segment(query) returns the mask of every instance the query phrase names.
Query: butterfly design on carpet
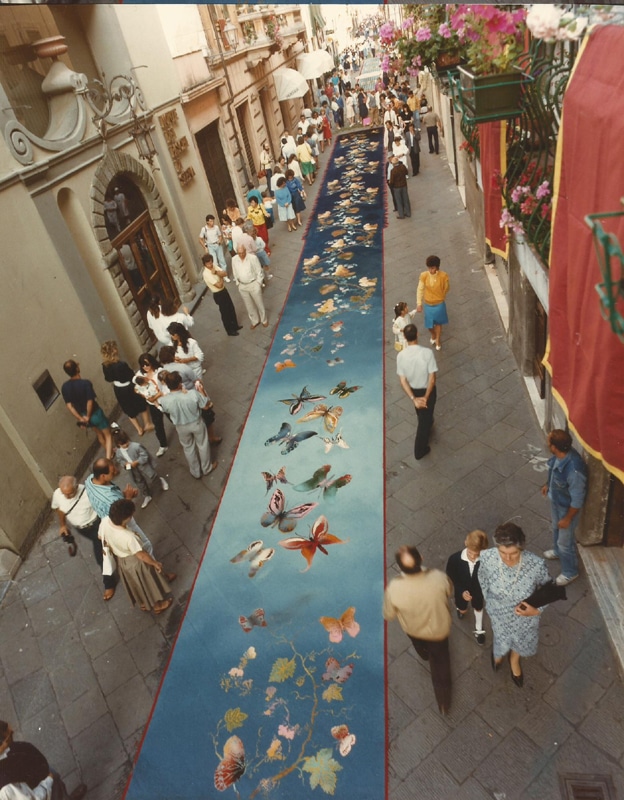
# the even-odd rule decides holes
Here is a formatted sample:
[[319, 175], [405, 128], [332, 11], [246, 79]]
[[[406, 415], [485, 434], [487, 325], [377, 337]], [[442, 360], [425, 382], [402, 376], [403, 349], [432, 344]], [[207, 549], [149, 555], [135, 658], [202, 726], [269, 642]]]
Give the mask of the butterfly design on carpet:
[[320, 550], [323, 554], [328, 555], [326, 547], [332, 544], [344, 543], [344, 541], [329, 533], [329, 529], [328, 522], [325, 516], [321, 515], [314, 523], [311, 530], [311, 534], [309, 538], [299, 537], [291, 537], [287, 539], [279, 541], [279, 545], [289, 550], [300, 550], [308, 565], [302, 572], [306, 572], [311, 568], [313, 560], [317, 550]]
[[338, 395], [341, 399], [349, 397], [353, 393], [361, 388], [360, 386], [347, 387], [346, 381], [341, 381], [330, 391], [330, 395]]
[[302, 418], [298, 420], [298, 424], [300, 424], [321, 418], [325, 428], [330, 434], [335, 431], [339, 419], [343, 412], [343, 408], [339, 406], [328, 406], [320, 403], [315, 406], [313, 410], [305, 414]]
[[289, 406], [289, 412], [292, 416], [298, 414], [302, 409], [305, 402], [315, 403], [326, 398], [324, 395], [313, 395], [309, 393], [305, 385], [299, 395], [292, 394], [292, 399], [281, 399], [280, 402]]
[[263, 527], [273, 527], [277, 526], [282, 533], [290, 533], [295, 529], [298, 520], [305, 516], [319, 504], [317, 503], [307, 503], [293, 507], [292, 509], [286, 510], [285, 505], [285, 497], [282, 491], [278, 487], [273, 494], [269, 502], [269, 506], [268, 511], [263, 514], [260, 522]]
[[339, 751], [341, 756], [346, 757], [350, 752], [353, 746], [356, 742], [356, 736], [350, 732], [348, 726], [344, 724], [331, 727], [331, 735], [338, 741]]
[[244, 746], [240, 738], [234, 735], [228, 738], [225, 744], [224, 749], [223, 758], [215, 770], [214, 781], [215, 788], [219, 791], [224, 791], [230, 787], [241, 778], [245, 771], [245, 751]]
[[329, 634], [329, 641], [336, 643], [342, 641], [343, 637], [343, 632], [354, 638], [360, 633], [360, 626], [355, 620], [355, 607], [349, 607], [338, 619], [331, 617], [327, 617], [323, 616], [318, 619]]
[[255, 627], [267, 627], [264, 609], [258, 608], [250, 614], [249, 617], [242, 615], [239, 616], [239, 622], [244, 632], [249, 633]]
[[256, 540], [249, 545], [246, 549], [241, 551], [236, 555], [230, 559], [231, 563], [238, 563], [242, 561], [250, 561], [249, 574], [250, 578], [254, 578], [258, 571], [266, 562], [272, 558], [275, 552], [274, 548], [264, 548], [264, 544], [262, 540]]
[[350, 449], [349, 446], [344, 439], [340, 431], [336, 436], [330, 437], [321, 437], [321, 441], [324, 443], [324, 448], [326, 454], [330, 452], [333, 446], [336, 446], [342, 449]]
[[282, 455], [286, 455], [296, 448], [300, 442], [304, 441], [309, 438], [318, 434], [314, 431], [303, 431], [296, 434], [292, 434], [292, 426], [288, 423], [284, 421], [278, 433], [265, 441], [265, 447], [278, 442], [284, 446], [280, 451]]
[[279, 361], [274, 364], [276, 372], [280, 372], [288, 368], [295, 368], [296, 364], [290, 359], [286, 359], [282, 362]]
[[322, 676], [323, 681], [328, 682], [333, 681], [337, 683], [345, 683], [350, 677], [353, 671], [354, 665], [351, 663], [341, 667], [340, 662], [336, 659], [332, 657], [327, 659], [325, 666], [326, 670]]
[[266, 483], [266, 491], [268, 492], [272, 487], [278, 483], [285, 484], [289, 484], [289, 482], [286, 478], [285, 467], [283, 467], [275, 474], [268, 472], [262, 471], [261, 473]]
[[318, 489], [322, 491], [323, 498], [329, 499], [333, 499], [339, 489], [351, 482], [352, 476], [348, 473], [337, 478], [327, 477], [331, 467], [330, 465], [324, 465], [315, 471], [312, 477], [306, 481], [293, 486], [294, 490], [300, 492], [310, 492]]

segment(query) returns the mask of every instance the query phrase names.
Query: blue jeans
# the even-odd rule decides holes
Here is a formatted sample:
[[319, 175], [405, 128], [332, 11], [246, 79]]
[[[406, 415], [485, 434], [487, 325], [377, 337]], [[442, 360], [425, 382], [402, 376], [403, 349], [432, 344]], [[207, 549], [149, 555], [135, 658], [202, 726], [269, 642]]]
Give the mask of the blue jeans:
[[223, 250], [223, 246], [219, 244], [208, 244], [208, 253], [213, 256], [213, 261], [220, 269], [225, 270], [227, 269], [225, 258]]
[[574, 517], [567, 529], [562, 529], [558, 527], [558, 523], [566, 514], [568, 509], [562, 506], [556, 504], [551, 501], [551, 515], [553, 534], [553, 548], [561, 563], [561, 574], [567, 578], [572, 578], [577, 576], [579, 571], [578, 566], [578, 559], [576, 550], [575, 533], [579, 520], [579, 513]]

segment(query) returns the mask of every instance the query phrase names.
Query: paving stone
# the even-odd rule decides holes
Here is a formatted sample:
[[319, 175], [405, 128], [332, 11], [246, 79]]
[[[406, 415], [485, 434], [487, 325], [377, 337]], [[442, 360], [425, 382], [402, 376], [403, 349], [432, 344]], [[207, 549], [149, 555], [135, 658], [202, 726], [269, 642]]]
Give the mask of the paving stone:
[[619, 682], [609, 689], [596, 707], [592, 709], [578, 729], [586, 738], [613, 758], [621, 762], [624, 751], [624, 689]]
[[559, 711], [571, 722], [575, 724], [583, 720], [598, 701], [604, 694], [604, 689], [587, 675], [572, 665], [560, 676], [556, 679], [552, 687], [545, 693], [544, 698], [552, 707]]
[[10, 638], [2, 638], [2, 642], [10, 642], [10, 647], [3, 646], [0, 651], [0, 655], [7, 682], [11, 685], [42, 668], [43, 662], [38, 641], [35, 637], [31, 626], [14, 632]]
[[542, 704], [538, 713], [531, 712], [518, 722], [518, 727], [545, 753], [554, 753], [572, 733], [573, 728], [561, 714], [546, 704]]
[[126, 647], [121, 643], [93, 660], [93, 668], [96, 674], [98, 682], [105, 697], [132, 678], [137, 674], [137, 667]]
[[[81, 773], [89, 785], [97, 786], [122, 767], [129, 763], [126, 751], [110, 714], [105, 714], [71, 740], [71, 744]], [[91, 792], [88, 799], [91, 800]]]
[[522, 732], [515, 730], [506, 736], [503, 740], [474, 771], [474, 776], [495, 798], [498, 794], [508, 800], [521, 800], [527, 787], [544, 766], [547, 756]]
[[430, 756], [413, 769], [400, 786], [396, 794], [397, 800], [413, 800], [421, 797], [430, 800], [449, 800], [455, 797], [458, 789], [458, 785], [435, 755]]
[[137, 634], [135, 637], [127, 642], [127, 647], [140, 673], [144, 676], [148, 675], [157, 669], [163, 667], [169, 652], [169, 646], [161, 630], [157, 625], [153, 625]]
[[31, 573], [20, 579], [19, 584], [20, 592], [24, 606], [28, 607], [36, 604], [53, 594], [59, 589], [50, 566], [46, 563], [39, 569]]
[[415, 714], [393, 691], [389, 690], [388, 693], [388, 741], [392, 742], [396, 737], [401, 736], [404, 731], [415, 719]]
[[[87, 562], [84, 558], [74, 557], [54, 566], [52, 571], [58, 585], [65, 591], [76, 587], [81, 588], [91, 583], [92, 579], [91, 564]], [[92, 548], [90, 543], [86, 543], [85, 548], [90, 555], [92, 554]], [[95, 561], [91, 556], [90, 561]], [[81, 537], [76, 536], [77, 540]]]
[[435, 747], [449, 735], [450, 728], [438, 711], [429, 707], [404, 729], [392, 742], [390, 748], [390, 759], [393, 771], [399, 778], [403, 779], [432, 752]]
[[88, 690], [72, 702], [66, 705], [62, 708], [61, 713], [67, 734], [68, 738], [73, 738], [91, 725], [95, 721], [108, 712], [108, 708], [100, 688], [98, 686]]
[[34, 633], [38, 636], [43, 636], [55, 629], [62, 627], [69, 622], [71, 618], [61, 591], [57, 591], [48, 597], [35, 604], [28, 607], [28, 614], [33, 626]]
[[57, 702], [52, 702], [38, 713], [30, 718], [21, 726], [19, 739], [32, 743], [45, 755], [50, 765], [62, 775], [68, 775], [75, 771], [77, 766], [71, 747], [64, 732], [62, 720]]
[[48, 706], [56, 700], [54, 692], [48, 676], [42, 669], [32, 673], [23, 679], [15, 683], [11, 688], [11, 692], [15, 708], [20, 724], [25, 724], [29, 719], [43, 711]]
[[436, 750], [436, 756], [459, 784], [463, 783], [471, 774], [477, 763], [481, 763], [500, 741], [498, 734], [492, 729], [476, 714], [471, 713], [462, 720], [462, 724], [449, 734]]
[[434, 700], [433, 690], [429, 671], [425, 666], [421, 659], [411, 655], [411, 647], [398, 657], [388, 668], [388, 686], [411, 710], [418, 714], [430, 705]]
[[[484, 788], [479, 782], [472, 778], [470, 778], [464, 782], [454, 794], [451, 800], [492, 800], [492, 795], [484, 789]], [[545, 794], [542, 799], [546, 797]]]
[[[554, 674], [560, 675], [582, 650], [591, 648], [592, 638], [592, 633], [586, 630], [581, 624], [566, 616], [556, 615], [549, 608], [540, 627], [540, 664]], [[564, 610], [565, 602], [558, 605]]]
[[152, 697], [140, 675], [136, 674], [116, 689], [108, 694], [106, 701], [121, 737], [125, 740], [138, 730], [143, 730], [144, 722], [148, 718], [152, 705]]

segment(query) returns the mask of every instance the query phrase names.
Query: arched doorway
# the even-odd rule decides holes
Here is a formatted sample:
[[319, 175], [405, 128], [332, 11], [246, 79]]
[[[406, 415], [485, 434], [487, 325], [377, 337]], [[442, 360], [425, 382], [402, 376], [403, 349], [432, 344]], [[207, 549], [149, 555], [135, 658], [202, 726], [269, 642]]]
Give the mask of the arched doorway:
[[144, 199], [138, 188], [129, 175], [116, 175], [108, 185], [104, 201], [105, 224], [112, 246], [117, 251], [119, 258], [119, 265], [141, 315], [145, 318], [151, 295], [158, 294], [162, 299], [169, 298], [179, 299], [178, 294]]
[[146, 347], [151, 346], [153, 338], [146, 324], [147, 303], [151, 294], [157, 293], [163, 297], [175, 297], [186, 303], [193, 299], [194, 292], [169, 220], [167, 209], [149, 172], [133, 157], [118, 151], [109, 151], [100, 162], [93, 179], [91, 195], [92, 224], [104, 261], [141, 344]]

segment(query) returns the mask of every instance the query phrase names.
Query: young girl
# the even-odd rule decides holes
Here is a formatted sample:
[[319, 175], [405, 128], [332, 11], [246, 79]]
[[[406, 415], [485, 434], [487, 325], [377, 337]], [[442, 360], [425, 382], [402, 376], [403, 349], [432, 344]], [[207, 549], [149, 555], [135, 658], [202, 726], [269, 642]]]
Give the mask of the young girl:
[[162, 490], [166, 492], [169, 488], [168, 482], [157, 474], [153, 457], [141, 444], [131, 441], [126, 432], [118, 428], [115, 432], [116, 447], [114, 458], [120, 468], [130, 471], [133, 480], [144, 496], [141, 508], [145, 508], [152, 500], [151, 487], [158, 477]]
[[478, 645], [483, 646], [485, 642], [485, 631], [483, 627], [483, 596], [478, 578], [478, 574], [481, 551], [488, 547], [488, 541], [486, 533], [477, 529], [468, 534], [464, 543], [466, 548], [451, 555], [448, 560], [446, 567], [446, 573], [453, 583], [455, 591], [456, 614], [460, 620], [465, 616], [469, 602], [471, 602], [475, 617], [475, 625], [474, 636]]
[[395, 319], [393, 323], [392, 330], [395, 337], [395, 350], [400, 351], [407, 346], [403, 331], [406, 326], [413, 323], [413, 319], [416, 314], [416, 310], [409, 311], [407, 303], [402, 301], [395, 305], [394, 309]]

